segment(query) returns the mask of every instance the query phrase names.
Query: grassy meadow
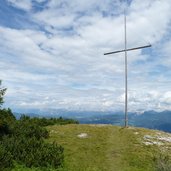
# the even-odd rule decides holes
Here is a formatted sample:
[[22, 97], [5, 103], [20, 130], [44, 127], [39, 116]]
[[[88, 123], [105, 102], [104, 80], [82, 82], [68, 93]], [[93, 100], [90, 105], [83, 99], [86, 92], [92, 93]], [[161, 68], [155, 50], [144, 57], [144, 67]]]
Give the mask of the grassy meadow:
[[[137, 128], [131, 127], [127, 128], [123, 128], [118, 126], [106, 125], [87, 125], [71, 124], [69, 125], [55, 125], [46, 127], [50, 133], [50, 137], [45, 140], [49, 143], [56, 142], [64, 147], [64, 163], [63, 167], [57, 170], [49, 168], [42, 169], [36, 168], [27, 168], [21, 165], [17, 164], [12, 171], [171, 171], [171, 155], [170, 157], [171, 150], [171, 142], [163, 140], [165, 137], [169, 137], [171, 140], [171, 135], [160, 131]], [[161, 140], [157, 139], [158, 136]]]
[[[65, 157], [64, 168], [60, 171], [155, 171], [156, 169], [157, 161], [156, 156], [160, 156], [161, 153], [165, 155], [170, 147], [170, 145], [165, 146], [153, 145], [145, 145], [143, 137], [147, 135], [151, 136], [156, 134], [158, 131], [136, 128], [123, 128], [115, 126], [109, 125], [76, 125], [72, 124], [74, 125], [52, 126], [46, 127], [50, 132], [50, 137], [47, 141], [51, 143], [55, 141], [64, 147], [64, 151]], [[87, 136], [78, 137], [82, 135], [86, 135]], [[160, 134], [165, 134], [164, 132]], [[163, 149], [167, 148], [167, 150]]]

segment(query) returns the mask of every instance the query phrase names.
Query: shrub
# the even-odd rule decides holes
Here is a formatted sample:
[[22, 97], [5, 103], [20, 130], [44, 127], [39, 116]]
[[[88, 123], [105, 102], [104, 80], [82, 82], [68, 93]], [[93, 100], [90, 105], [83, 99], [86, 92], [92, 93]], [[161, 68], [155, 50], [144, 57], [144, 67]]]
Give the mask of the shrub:
[[9, 109], [0, 109], [0, 120], [1, 120], [9, 124], [9, 125], [13, 124], [16, 120], [16, 119], [11, 110], [12, 109], [7, 108]]
[[11, 168], [13, 165], [13, 161], [11, 153], [8, 151], [7, 150], [5, 147], [0, 144], [0, 170], [4, 170], [3, 171], [7, 168]]
[[25, 165], [28, 167], [46, 167], [51, 166], [49, 167], [57, 168], [62, 165], [64, 156], [63, 155], [63, 148], [54, 143], [55, 144], [48, 144], [43, 141], [43, 139], [38, 140], [34, 137], [26, 139], [24, 136], [17, 137], [19, 136], [15, 136], [9, 137], [11, 136], [5, 136], [2, 141], [1, 144], [5, 149], [8, 149], [8, 151], [12, 156], [13, 159], [17, 162]]
[[10, 109], [0, 109], [0, 137], [4, 136], [2, 135], [10, 134], [11, 132], [11, 128], [13, 124], [14, 124], [16, 120]]
[[46, 126], [58, 124], [59, 125], [74, 124], [78, 124], [79, 122], [75, 120], [71, 119], [65, 119], [61, 117], [57, 118], [48, 118], [50, 119], [46, 118], [42, 117], [44, 118], [36, 118], [38, 117], [30, 118], [30, 117], [26, 115], [22, 115], [20, 118], [20, 121], [25, 122], [30, 121], [28, 122], [34, 123], [40, 126], [44, 127]]
[[0, 121], [0, 138], [1, 140], [2, 136], [10, 133], [10, 129], [7, 123], [1, 120]]
[[13, 135], [18, 136], [24, 136], [25, 138], [29, 138], [34, 137], [39, 140], [39, 139], [44, 138], [48, 138], [49, 134], [47, 130], [45, 128], [41, 127], [38, 125], [34, 123], [32, 123], [28, 121], [18, 121], [13, 127]]
[[[44, 119], [35, 118], [31, 118], [27, 116], [23, 115], [20, 120], [16, 120], [12, 113], [10, 109], [4, 109], [0, 111], [0, 170], [10, 169], [13, 165], [13, 161], [20, 165], [32, 168], [32, 167], [43, 168], [58, 168], [62, 166], [64, 158], [63, 148], [55, 143], [49, 144], [44, 141], [44, 138], [48, 138], [49, 135], [47, 130], [43, 126], [45, 125], [54, 124], [57, 120], [50, 119], [50, 120], [43, 118]], [[64, 119], [59, 119], [62, 120]]]

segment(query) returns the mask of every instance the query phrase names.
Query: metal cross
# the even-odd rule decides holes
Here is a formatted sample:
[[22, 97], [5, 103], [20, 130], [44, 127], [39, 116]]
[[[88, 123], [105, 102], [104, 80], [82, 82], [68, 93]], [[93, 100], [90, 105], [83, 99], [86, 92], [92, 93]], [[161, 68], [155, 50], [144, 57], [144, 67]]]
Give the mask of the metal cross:
[[124, 12], [124, 23], [125, 39], [125, 48], [122, 50], [115, 51], [106, 53], [103, 55], [108, 55], [118, 53], [124, 52], [125, 54], [125, 127], [129, 126], [128, 125], [128, 96], [127, 94], [128, 90], [127, 81], [128, 83], [127, 78], [128, 77], [127, 70], [127, 52], [130, 51], [141, 49], [151, 47], [151, 45], [142, 46], [133, 48], [127, 49], [127, 31], [126, 16], [126, 9]]

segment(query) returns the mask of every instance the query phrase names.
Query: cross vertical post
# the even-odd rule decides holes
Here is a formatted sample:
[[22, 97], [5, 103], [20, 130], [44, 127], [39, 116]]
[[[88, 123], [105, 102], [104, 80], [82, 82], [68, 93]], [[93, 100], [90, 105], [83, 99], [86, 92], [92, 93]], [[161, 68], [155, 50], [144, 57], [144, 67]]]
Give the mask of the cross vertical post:
[[127, 74], [128, 76], [127, 71], [127, 30], [126, 26], [127, 28], [126, 21], [126, 10], [124, 10], [124, 22], [125, 30], [124, 28], [125, 32], [125, 127], [129, 126], [128, 125], [128, 99], [127, 88], [128, 90], [127, 81]]
[[127, 24], [126, 9], [124, 11], [124, 39], [125, 39], [124, 43], [125, 45], [124, 50], [120, 50], [106, 53], [104, 53], [104, 55], [108, 55], [124, 52], [125, 54], [125, 122], [124, 126], [127, 127], [128, 127], [128, 74], [127, 59], [127, 52], [130, 51], [141, 49], [151, 47], [150, 43], [149, 45], [137, 47], [131, 48], [128, 49], [127, 46]]

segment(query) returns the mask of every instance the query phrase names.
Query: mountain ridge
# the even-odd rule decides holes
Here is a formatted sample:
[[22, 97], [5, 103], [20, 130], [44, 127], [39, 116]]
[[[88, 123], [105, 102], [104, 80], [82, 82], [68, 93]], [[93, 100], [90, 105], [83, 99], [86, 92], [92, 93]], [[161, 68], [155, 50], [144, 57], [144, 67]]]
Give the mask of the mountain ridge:
[[[55, 117], [59, 117], [70, 118], [78, 120], [81, 124], [108, 124], [117, 125], [121, 126], [124, 125], [124, 113], [120, 111], [116, 112], [108, 111], [78, 111], [58, 110], [53, 110], [53, 112], [48, 113], [48, 111], [43, 111], [45, 112], [40, 111], [36, 113], [24, 113], [32, 117], [48, 117], [46, 118]], [[171, 111], [167, 110], [159, 112], [152, 110], [148, 111], [144, 111], [142, 114], [134, 112], [134, 113], [129, 112], [128, 114], [129, 124], [131, 126], [141, 127], [161, 130], [167, 132], [171, 132]], [[17, 118], [19, 118], [21, 114], [22, 113], [14, 113]]]

